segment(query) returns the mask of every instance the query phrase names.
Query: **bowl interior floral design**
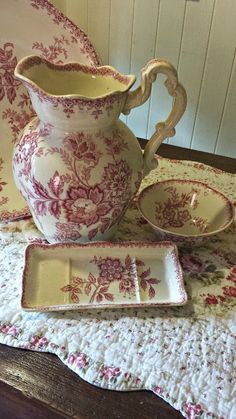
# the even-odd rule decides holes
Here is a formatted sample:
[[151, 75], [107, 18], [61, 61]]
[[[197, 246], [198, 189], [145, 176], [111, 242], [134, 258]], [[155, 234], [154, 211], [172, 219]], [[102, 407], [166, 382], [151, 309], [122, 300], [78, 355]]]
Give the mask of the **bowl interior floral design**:
[[193, 180], [173, 179], [159, 182], [149, 186], [140, 193], [138, 200], [138, 206], [142, 215], [155, 231], [163, 238], [181, 243], [200, 243], [204, 241], [211, 235], [221, 232], [230, 225], [234, 218], [234, 208], [233, 204], [224, 194], [217, 190], [212, 188], [205, 183]]

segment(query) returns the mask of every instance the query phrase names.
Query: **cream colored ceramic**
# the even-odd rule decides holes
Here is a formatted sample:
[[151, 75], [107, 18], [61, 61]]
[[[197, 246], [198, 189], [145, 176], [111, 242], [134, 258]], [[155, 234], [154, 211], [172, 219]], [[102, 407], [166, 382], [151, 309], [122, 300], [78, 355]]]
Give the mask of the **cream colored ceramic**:
[[187, 297], [184, 287], [182, 271], [179, 263], [177, 249], [173, 244], [166, 242], [161, 243], [141, 242], [109, 243], [105, 241], [85, 245], [79, 244], [60, 244], [54, 245], [32, 244], [27, 247], [25, 255], [25, 266], [23, 275], [22, 306], [25, 310], [36, 311], [48, 311], [101, 308], [133, 307], [177, 305], [182, 305], [186, 303]]
[[101, 63], [93, 47], [85, 34], [50, 3], [46, 0], [1, 0], [0, 25], [0, 221], [9, 221], [31, 215], [25, 201], [17, 190], [12, 174], [12, 157], [13, 147], [20, 132], [35, 114], [30, 102], [27, 90], [24, 85], [14, 78], [14, 70], [18, 60], [29, 54], [35, 53], [55, 63], [60, 63], [78, 59], [82, 64], [97, 65]]
[[205, 183], [197, 181], [174, 179], [159, 182], [145, 188], [140, 194], [138, 200], [139, 209], [142, 215], [159, 235], [163, 239], [170, 240], [184, 244], [199, 244], [207, 239], [211, 236], [220, 232], [227, 228], [232, 222], [234, 218], [234, 207], [232, 202], [222, 193], [210, 187]]
[[[24, 83], [29, 92], [33, 106], [39, 116], [27, 125], [23, 131], [14, 152], [13, 163], [14, 175], [17, 186], [28, 203], [36, 225], [50, 243], [70, 241], [108, 240], [112, 237], [125, 210], [140, 186], [143, 174], [156, 167], [157, 161], [154, 154], [161, 142], [168, 136], [174, 135], [174, 127], [184, 112], [186, 105], [186, 92], [178, 82], [176, 71], [167, 61], [151, 60], [142, 71], [141, 86], [134, 91], [129, 91], [136, 78], [132, 75], [123, 75], [110, 66], [91, 67], [74, 62], [62, 65], [55, 65], [37, 56], [30, 56], [21, 60], [16, 67], [15, 76]], [[136, 138], [128, 128], [118, 119], [121, 112], [128, 113], [133, 107], [141, 105], [150, 95], [152, 83], [159, 72], [167, 76], [166, 85], [170, 94], [174, 97], [173, 109], [166, 121], [157, 125], [157, 130], [150, 140], [143, 155]]]

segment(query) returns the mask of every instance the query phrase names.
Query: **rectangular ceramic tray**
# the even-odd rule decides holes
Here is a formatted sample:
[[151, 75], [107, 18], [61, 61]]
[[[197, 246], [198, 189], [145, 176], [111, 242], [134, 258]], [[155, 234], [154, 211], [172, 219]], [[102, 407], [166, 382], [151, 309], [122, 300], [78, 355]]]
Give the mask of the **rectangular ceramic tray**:
[[25, 257], [25, 265], [23, 275], [22, 300], [22, 308], [29, 311], [50, 311], [82, 309], [151, 306], [184, 305], [188, 299], [184, 286], [182, 270], [180, 265], [176, 246], [167, 242], [154, 243], [148, 242], [127, 242], [119, 243], [95, 242], [90, 244], [57, 244], [53, 245], [37, 244], [31, 244], [26, 248]]

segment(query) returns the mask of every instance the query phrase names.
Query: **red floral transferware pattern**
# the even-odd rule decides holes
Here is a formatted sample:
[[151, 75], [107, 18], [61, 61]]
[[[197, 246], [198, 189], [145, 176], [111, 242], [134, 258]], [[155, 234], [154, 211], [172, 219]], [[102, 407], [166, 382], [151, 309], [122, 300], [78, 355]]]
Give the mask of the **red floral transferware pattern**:
[[[135, 285], [137, 280], [137, 275], [136, 266], [142, 267], [143, 272], [139, 272], [140, 280], [140, 288], [144, 291], [148, 290], [149, 299], [154, 299], [156, 292], [153, 286], [158, 284], [160, 280], [150, 277], [151, 269], [146, 267], [144, 262], [137, 258], [134, 262], [128, 254], [123, 264], [120, 259], [107, 257], [105, 258], [95, 256], [91, 263], [97, 265], [100, 274], [97, 277], [91, 273], [88, 274], [88, 280], [80, 277], [73, 277], [71, 283], [61, 288], [61, 291], [70, 293], [71, 300], [75, 303], [79, 303], [80, 299], [79, 295], [86, 295], [88, 299], [87, 303], [91, 303], [95, 302], [100, 303], [103, 301], [113, 301], [118, 298], [119, 294], [129, 299], [137, 294]], [[110, 285], [114, 287], [114, 283], [118, 288], [115, 293], [110, 289]]]
[[[2, 191], [7, 183], [0, 177], [0, 192]], [[8, 198], [3, 196], [3, 197], [0, 198], [0, 206], [7, 203], [8, 199]], [[3, 164], [3, 161], [0, 157], [0, 172], [1, 172]]]
[[[175, 187], [166, 187], [163, 191], [168, 192], [169, 196], [168, 200], [164, 203], [156, 202], [155, 215], [156, 220], [159, 226], [164, 229], [169, 227], [180, 228], [184, 226], [186, 222], [191, 221], [192, 217], [187, 207], [191, 204], [192, 197], [194, 191], [190, 191], [189, 193], [183, 193], [179, 194]], [[194, 226], [202, 233], [207, 233], [207, 220], [201, 217], [194, 217]], [[190, 207], [193, 209], [197, 207], [198, 203], [197, 199], [195, 199], [194, 204]]]
[[[0, 242], [0, 265], [2, 269], [0, 281], [1, 296], [0, 315], [0, 339], [2, 343], [31, 350], [51, 352], [55, 354], [70, 368], [81, 377], [90, 383], [103, 388], [126, 391], [144, 389], [153, 391], [189, 419], [228, 419], [235, 406], [234, 390], [235, 336], [235, 317], [236, 297], [230, 296], [214, 305], [205, 300], [208, 294], [214, 296], [223, 295], [223, 287], [234, 287], [236, 279], [236, 224], [210, 240], [207, 244], [193, 248], [189, 246], [181, 249], [180, 259], [184, 272], [189, 301], [186, 306], [179, 308], [132, 309], [79, 313], [67, 313], [52, 315], [25, 313], [19, 310], [22, 261], [24, 253], [26, 236], [29, 240], [42, 237], [36, 230], [32, 223], [25, 224], [24, 233], [19, 236], [20, 223], [16, 224], [15, 233], [6, 226], [0, 233], [4, 240]], [[159, 158], [159, 167], [150, 174], [143, 182], [142, 187], [162, 179], [189, 177], [208, 182], [214, 187], [221, 190], [235, 201], [236, 197], [236, 176], [198, 163], [175, 161]], [[156, 239], [149, 225], [141, 221], [137, 209], [132, 205], [123, 219], [116, 237], [117, 241], [135, 239], [152, 240]]]
[[[5, 30], [3, 38], [8, 40], [0, 46], [0, 114], [2, 122], [1, 129], [2, 140], [5, 144], [1, 147], [0, 156], [5, 185], [4, 191], [0, 190], [0, 221], [6, 221], [31, 215], [29, 210], [15, 187], [9, 163], [12, 157], [12, 146], [17, 140], [18, 135], [35, 114], [31, 106], [28, 94], [23, 85], [14, 76], [14, 69], [19, 59], [24, 55], [28, 55], [34, 52], [54, 63], [61, 64], [67, 60], [76, 60], [93, 65], [99, 65], [100, 61], [92, 45], [85, 34], [65, 16], [46, 0], [38, 1], [34, 1], [22, 0], [21, 7], [18, 1], [9, 0], [3, 7], [2, 20], [7, 19], [13, 7], [19, 18], [17, 24], [8, 32]], [[25, 21], [30, 21], [29, 26], [31, 37], [26, 37], [20, 27], [20, 21], [23, 26]], [[44, 22], [44, 32], [40, 32], [41, 22]], [[48, 34], [47, 39], [44, 34]], [[32, 20], [35, 24], [33, 27]]]
[[[29, 91], [35, 93], [38, 100], [41, 103], [45, 102], [52, 105], [51, 111], [57, 110], [66, 114], [67, 118], [69, 118], [74, 114], [79, 111], [85, 114], [89, 114], [96, 120], [104, 114], [109, 116], [110, 112], [113, 110], [114, 104], [116, 108], [122, 109], [122, 103], [125, 103], [121, 93], [116, 93], [112, 92], [103, 97], [93, 98], [94, 99], [76, 97], [70, 99], [61, 95], [56, 96], [47, 94], [39, 87], [25, 81], [25, 85], [28, 87]], [[58, 72], [66, 71], [67, 72], [76, 72], [80, 71], [86, 74], [105, 76], [108, 76], [126, 86], [130, 85], [133, 77], [120, 74], [116, 70], [109, 66], [99, 67], [93, 67], [74, 62], [75, 63], [69, 63], [63, 66], [54, 65], [60, 63], [55, 60], [54, 54], [52, 55], [54, 59], [51, 62], [43, 61], [42, 58], [46, 58], [47, 52], [42, 48], [45, 55], [41, 55], [41, 57], [33, 56], [25, 62], [23, 62], [19, 65], [18, 70], [21, 73], [31, 68], [43, 65], [52, 70]]]
[[[120, 157], [125, 150], [129, 151], [128, 143], [120, 136], [119, 130], [113, 131], [112, 136], [106, 137], [99, 132], [94, 135], [81, 132], [71, 133], [61, 140], [61, 147], [50, 146], [50, 135], [53, 128], [50, 124], [45, 125], [41, 124], [35, 118], [27, 132], [16, 147], [13, 161], [17, 172], [17, 180], [21, 186], [23, 195], [27, 200], [32, 212], [42, 229], [41, 221], [45, 216], [50, 215], [52, 222], [56, 225], [52, 240], [59, 241], [80, 237], [85, 228], [90, 241], [99, 233], [103, 234], [119, 220], [123, 213], [132, 194], [132, 188], [137, 188], [141, 178], [141, 173], [132, 173], [126, 159]], [[45, 186], [37, 179], [32, 170], [32, 160], [44, 158], [54, 156], [62, 161], [64, 168], [63, 174], [55, 169]], [[99, 147], [103, 146], [106, 154], [109, 158], [103, 168], [103, 172], [99, 171], [99, 177], [95, 174], [98, 166], [100, 167], [105, 156], [96, 143], [99, 138]], [[46, 137], [48, 140], [45, 147], [44, 141]], [[92, 181], [92, 177], [98, 181]]]
[[[76, 63], [65, 64], [61, 67], [36, 56], [30, 56], [22, 60], [16, 67], [15, 74], [28, 88], [32, 102], [39, 119], [35, 122], [28, 124], [23, 131], [15, 148], [13, 160], [15, 181], [24, 198], [28, 204], [38, 228], [46, 234], [46, 238], [51, 242], [76, 239], [81, 241], [94, 239], [98, 240], [109, 239], [113, 233], [123, 213], [139, 186], [143, 167], [143, 157], [136, 138], [118, 119], [126, 99], [127, 92], [134, 80], [134, 76], [123, 76], [110, 67], [91, 67]], [[69, 78], [71, 71], [84, 74], [96, 74], [106, 79], [106, 90], [103, 83], [99, 83], [104, 94], [89, 98], [77, 94], [75, 88], [75, 94], [53, 94], [54, 90], [46, 92], [43, 85], [35, 85], [34, 78], [37, 71], [41, 71], [42, 67], [47, 69], [54, 78], [62, 70]], [[118, 82], [118, 88], [113, 91], [114, 80]], [[72, 224], [69, 232], [68, 223]], [[71, 121], [66, 120], [71, 116]]]
[[80, 50], [81, 54], [87, 55], [88, 59], [92, 61], [93, 64], [98, 65], [100, 64], [100, 60], [97, 55], [95, 51], [86, 34], [57, 9], [47, 0], [30, 0], [31, 5], [37, 10], [45, 10], [47, 14], [53, 18], [53, 23], [66, 29], [70, 32], [71, 36], [71, 42], [76, 43], [80, 40], [81, 44]]
[[20, 81], [14, 78], [14, 70], [17, 63], [17, 58], [13, 54], [13, 49], [14, 45], [11, 43], [5, 43], [1, 49], [0, 47], [0, 101], [7, 97], [8, 101], [12, 104], [16, 97], [16, 91], [20, 85]]

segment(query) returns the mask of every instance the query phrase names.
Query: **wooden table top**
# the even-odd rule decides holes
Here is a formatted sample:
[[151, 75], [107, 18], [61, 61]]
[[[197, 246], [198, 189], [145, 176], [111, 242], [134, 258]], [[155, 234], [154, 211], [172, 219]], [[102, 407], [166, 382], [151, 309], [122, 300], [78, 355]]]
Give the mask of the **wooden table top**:
[[[0, 419], [58, 419], [62, 418], [99, 419], [175, 419], [184, 417], [161, 399], [152, 393], [147, 391], [121, 392], [100, 389], [85, 382], [69, 369], [54, 355], [17, 349], [0, 345]], [[199, 161], [229, 172], [236, 173], [236, 159], [229, 158], [162, 144], [157, 153], [168, 158]]]

